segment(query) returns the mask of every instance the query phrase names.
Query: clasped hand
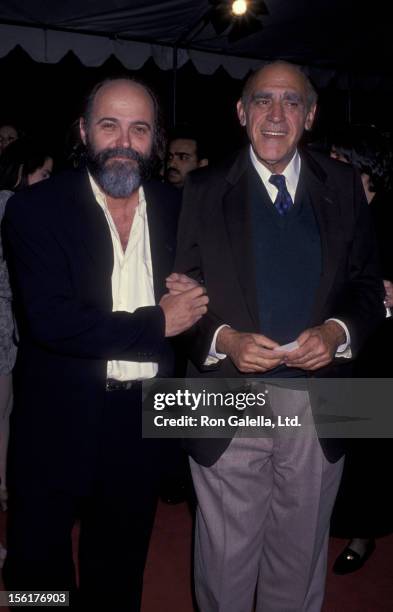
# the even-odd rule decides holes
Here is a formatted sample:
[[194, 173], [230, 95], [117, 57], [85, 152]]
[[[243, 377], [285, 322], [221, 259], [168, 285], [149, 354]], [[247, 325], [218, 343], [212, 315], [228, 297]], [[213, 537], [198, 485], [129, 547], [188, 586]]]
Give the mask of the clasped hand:
[[333, 361], [335, 355], [338, 347], [345, 342], [345, 332], [341, 325], [333, 321], [328, 321], [323, 324], [306, 330], [296, 339], [300, 347], [288, 353], [283, 353], [283, 362], [288, 367], [299, 368], [304, 370], [313, 371], [326, 366]]
[[334, 321], [328, 321], [322, 325], [305, 330], [297, 339], [299, 347], [291, 352], [276, 350], [280, 348], [278, 343], [261, 334], [243, 333], [234, 330], [228, 327], [222, 329], [219, 333], [217, 339], [217, 350], [228, 355], [239, 370], [244, 373], [262, 373], [273, 369], [280, 365], [284, 364], [288, 367], [312, 371], [316, 370], [327, 365], [333, 360], [338, 346], [345, 341], [345, 333], [342, 327]]
[[165, 337], [175, 336], [187, 330], [199, 320], [207, 311], [207, 305], [209, 300], [204, 287], [200, 286], [197, 282], [183, 274], [173, 273], [166, 280], [166, 284], [168, 291], [161, 299], [159, 303], [164, 312], [165, 318]]

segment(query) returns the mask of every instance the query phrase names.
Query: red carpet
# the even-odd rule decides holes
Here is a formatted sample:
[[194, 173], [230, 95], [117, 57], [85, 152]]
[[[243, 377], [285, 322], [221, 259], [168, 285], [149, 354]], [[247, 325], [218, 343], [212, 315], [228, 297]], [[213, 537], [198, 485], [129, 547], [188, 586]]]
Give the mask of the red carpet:
[[[171, 506], [160, 504], [157, 513], [145, 576], [145, 583], [142, 612], [194, 612], [190, 583], [191, 563], [191, 518], [186, 504]], [[393, 535], [378, 540], [376, 550], [364, 568], [351, 575], [341, 577], [335, 576], [329, 570], [328, 574], [326, 600], [322, 612], [393, 612]], [[331, 539], [329, 553], [329, 569], [344, 544], [343, 540]], [[5, 514], [0, 515], [0, 539], [4, 543], [4, 532]], [[110, 538], [110, 526], [106, 535]]]

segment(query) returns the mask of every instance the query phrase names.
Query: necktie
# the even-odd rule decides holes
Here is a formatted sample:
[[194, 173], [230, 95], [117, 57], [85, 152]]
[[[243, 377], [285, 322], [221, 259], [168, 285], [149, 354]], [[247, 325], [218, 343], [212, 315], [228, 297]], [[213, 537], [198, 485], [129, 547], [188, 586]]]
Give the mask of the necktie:
[[269, 182], [276, 186], [278, 190], [278, 193], [274, 202], [274, 205], [280, 215], [284, 215], [290, 210], [293, 205], [292, 199], [286, 187], [286, 181], [284, 175], [274, 174], [269, 178]]

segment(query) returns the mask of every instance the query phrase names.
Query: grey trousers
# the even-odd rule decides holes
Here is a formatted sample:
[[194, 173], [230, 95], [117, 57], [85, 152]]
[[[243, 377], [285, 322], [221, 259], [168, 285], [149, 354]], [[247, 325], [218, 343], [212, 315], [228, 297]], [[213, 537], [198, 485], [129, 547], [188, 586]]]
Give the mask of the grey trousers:
[[239, 431], [225, 452], [212, 467], [203, 467], [191, 459], [191, 469], [198, 500], [195, 541], [195, 583], [197, 600], [201, 612], [251, 612], [256, 601], [256, 612], [318, 612], [322, 606], [324, 594], [330, 517], [342, 474], [343, 459], [334, 464], [328, 462], [324, 456], [313, 425], [308, 395], [306, 391], [296, 391], [269, 386], [270, 404], [273, 414], [284, 416], [298, 415], [301, 423], [311, 422], [311, 426], [292, 429], [275, 427], [274, 437], [241, 437], [245, 431]]

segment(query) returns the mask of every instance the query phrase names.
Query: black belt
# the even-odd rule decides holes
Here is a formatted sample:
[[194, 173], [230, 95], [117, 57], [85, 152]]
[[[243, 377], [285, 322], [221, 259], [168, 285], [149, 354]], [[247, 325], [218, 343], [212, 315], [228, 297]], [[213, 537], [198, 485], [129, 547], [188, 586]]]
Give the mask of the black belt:
[[141, 388], [141, 381], [135, 380], [125, 381], [121, 381], [113, 379], [107, 379], [106, 384], [106, 391], [133, 390], [138, 389], [136, 388]]

